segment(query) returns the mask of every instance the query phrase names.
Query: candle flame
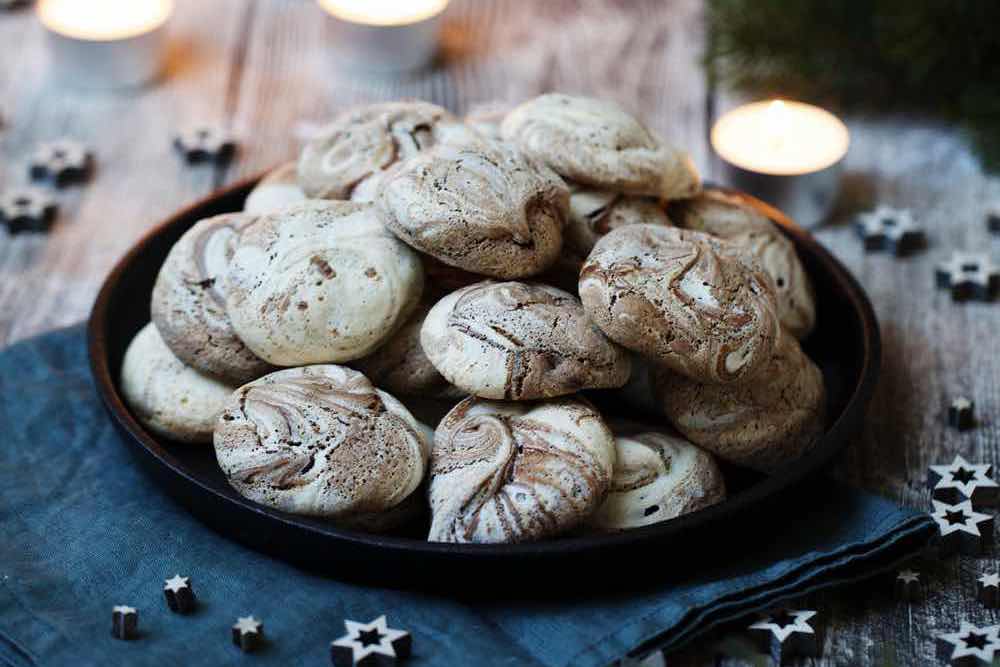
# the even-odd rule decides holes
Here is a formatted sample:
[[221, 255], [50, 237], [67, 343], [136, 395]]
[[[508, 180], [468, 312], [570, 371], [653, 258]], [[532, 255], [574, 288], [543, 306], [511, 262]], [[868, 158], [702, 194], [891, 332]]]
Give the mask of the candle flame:
[[124, 39], [142, 34], [162, 25], [169, 17], [173, 10], [173, 0], [89, 0], [85, 2], [80, 0], [40, 0], [37, 11], [40, 21], [52, 31], [74, 38], [95, 41], [107, 41]]
[[448, 0], [318, 0], [320, 6], [330, 14], [342, 20], [369, 25], [384, 26], [393, 26], [414, 23], [430, 18], [442, 12], [448, 4]]

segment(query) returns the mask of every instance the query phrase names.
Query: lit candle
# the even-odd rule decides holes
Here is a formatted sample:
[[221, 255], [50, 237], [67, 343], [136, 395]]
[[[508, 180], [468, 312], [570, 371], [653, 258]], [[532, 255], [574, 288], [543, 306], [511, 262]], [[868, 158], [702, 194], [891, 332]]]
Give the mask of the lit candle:
[[66, 82], [86, 87], [113, 88], [133, 86], [147, 82], [158, 74], [162, 65], [164, 28], [173, 10], [174, 0], [40, 0], [36, 11], [49, 36], [53, 62], [59, 74]]
[[711, 144], [726, 168], [726, 176], [732, 186], [746, 191], [776, 206], [802, 224], [809, 226], [822, 222], [830, 211], [838, 193], [842, 161], [849, 147], [849, 133], [844, 123], [828, 111], [815, 106], [792, 101], [775, 100], [748, 104], [730, 111], [718, 120], [711, 132]]
[[448, 4], [448, 0], [318, 0], [319, 5], [332, 17], [333, 45], [339, 61], [354, 67], [372, 71], [389, 72], [418, 69], [430, 62], [437, 51], [441, 16]]

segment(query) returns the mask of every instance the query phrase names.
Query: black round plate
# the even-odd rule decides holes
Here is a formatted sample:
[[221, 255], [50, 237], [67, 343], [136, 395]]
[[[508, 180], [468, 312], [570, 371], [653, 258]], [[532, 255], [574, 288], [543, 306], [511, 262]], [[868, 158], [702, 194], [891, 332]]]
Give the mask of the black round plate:
[[[732, 468], [724, 469], [731, 497], [724, 503], [660, 524], [604, 536], [573, 536], [533, 543], [502, 545], [458, 545], [426, 542], [417, 534], [411, 537], [369, 534], [336, 526], [329, 521], [287, 514], [247, 501], [230, 488], [218, 468], [212, 447], [183, 445], [162, 440], [143, 429], [124, 404], [118, 388], [121, 360], [133, 335], [149, 320], [150, 294], [160, 266], [174, 242], [200, 218], [241, 209], [245, 197], [259, 178], [253, 178], [221, 191], [178, 213], [149, 232], [113, 269], [99, 293], [89, 321], [89, 348], [93, 374], [104, 402], [131, 449], [153, 480], [196, 516], [216, 530], [262, 551], [346, 578], [374, 578], [380, 582], [414, 586], [441, 585], [443, 573], [451, 581], [468, 581], [459, 575], [476, 573], [502, 585], [524, 579], [529, 569], [533, 580], [574, 572], [585, 566], [625, 558], [646, 561], [653, 557], [679, 565], [705, 547], [733, 549], [732, 536], [749, 509], [759, 511], [786, 489], [825, 469], [860, 427], [876, 381], [880, 360], [880, 342], [876, 319], [867, 297], [848, 271], [809, 235], [775, 209], [741, 194], [777, 222], [794, 242], [817, 291], [818, 310], [817, 328], [804, 345], [823, 372], [829, 396], [829, 421], [824, 435], [807, 455], [767, 477]], [[687, 566], [697, 568], [697, 559]]]

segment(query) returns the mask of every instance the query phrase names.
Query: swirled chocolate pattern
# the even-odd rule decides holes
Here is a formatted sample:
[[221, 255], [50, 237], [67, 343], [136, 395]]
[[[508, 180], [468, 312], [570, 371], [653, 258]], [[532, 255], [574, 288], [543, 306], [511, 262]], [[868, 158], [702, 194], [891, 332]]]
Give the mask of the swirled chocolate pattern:
[[485, 281], [457, 291], [441, 299], [430, 311], [421, 329], [421, 343], [428, 357], [447, 380], [467, 392], [479, 397], [512, 400], [529, 400], [571, 394], [583, 389], [621, 387], [628, 379], [630, 367], [627, 351], [607, 339], [588, 317], [577, 298], [557, 288], [541, 284]]
[[740, 195], [711, 188], [694, 198], [671, 203], [669, 210], [679, 226], [707, 233], [745, 249], [774, 280], [777, 292], [778, 314], [783, 326], [800, 340], [811, 331], [815, 323], [815, 299], [812, 284], [797, 255], [794, 245], [771, 220]]
[[693, 196], [700, 188], [699, 176], [687, 154], [669, 146], [631, 115], [613, 102], [561, 94], [546, 94], [519, 105], [506, 116], [501, 126], [501, 135], [530, 156], [548, 165], [567, 180], [602, 189], [669, 199]]
[[803, 454], [823, 431], [826, 396], [821, 372], [802, 350], [797, 340], [791, 335], [783, 334], [767, 365], [748, 383], [734, 386], [699, 383], [662, 369], [655, 376], [656, 394], [663, 411], [678, 430], [692, 441], [728, 461], [763, 471], [771, 471]]
[[430, 446], [422, 429], [405, 407], [389, 394], [376, 389], [364, 375], [349, 368], [333, 365], [317, 365], [277, 371], [242, 387], [231, 395], [217, 423], [214, 438], [216, 457], [231, 486], [247, 499], [281, 510], [299, 514], [339, 518], [347, 522], [374, 522], [375, 516], [398, 508], [418, 487], [424, 475]]
[[598, 413], [581, 399], [567, 398], [536, 403], [488, 401], [471, 397], [458, 404], [438, 425], [431, 456], [430, 500], [433, 518], [428, 541], [451, 542], [502, 543], [530, 541], [556, 535], [581, 524], [602, 502], [610, 486], [615, 458], [613, 437]]
[[407, 318], [419, 301], [424, 283], [420, 257], [381, 226], [369, 204], [312, 200], [264, 217], [241, 237], [231, 262], [226, 285], [226, 307], [238, 336], [258, 355], [276, 365], [286, 366], [358, 359], [380, 346]]
[[298, 181], [305, 193], [313, 198], [368, 200], [374, 188], [368, 187], [369, 195], [354, 197], [354, 190], [360, 183], [380, 174], [394, 165], [441, 142], [476, 143], [479, 135], [442, 107], [430, 103], [413, 101], [373, 104], [350, 110], [340, 115], [303, 148], [298, 164]]
[[223, 283], [237, 240], [246, 228], [257, 219], [253, 216], [236, 213], [208, 218], [197, 223], [174, 245], [161, 268], [152, 293], [151, 306], [152, 318], [167, 345], [180, 360], [195, 369], [224, 379], [238, 385], [269, 372], [273, 368], [248, 348], [235, 332], [226, 309]]
[[387, 342], [367, 356], [352, 362], [351, 366], [362, 372], [378, 387], [399, 395], [444, 399], [462, 399], [468, 394], [451, 384], [440, 374], [423, 350], [420, 341], [420, 331], [431, 307], [431, 303], [423, 302], [403, 326], [390, 337]]
[[306, 195], [299, 186], [297, 180], [297, 166], [295, 162], [289, 162], [275, 169], [266, 175], [253, 189], [248, 196], [244, 204], [244, 212], [250, 214], [261, 215], [272, 213], [307, 199]]
[[211, 442], [214, 425], [234, 387], [209, 376], [199, 373], [176, 358], [164, 342], [155, 326], [149, 322], [133, 339], [126, 351], [122, 365], [121, 378], [122, 395], [138, 421], [153, 432], [173, 440], [185, 442]]
[[539, 273], [554, 262], [561, 246], [568, 205], [568, 191], [562, 180], [546, 167], [532, 162], [515, 150], [500, 143], [485, 140], [479, 147], [465, 148], [442, 144], [407, 161], [388, 174], [382, 182], [376, 201], [377, 211], [382, 222], [406, 243], [446, 264], [478, 274], [501, 278], [517, 278]]
[[721, 383], [743, 382], [769, 362], [779, 330], [773, 281], [759, 268], [746, 261], [737, 248], [699, 232], [649, 225], [631, 225], [617, 229], [599, 240], [580, 273], [579, 294], [588, 313], [611, 339], [697, 381]]
[[653, 524], [701, 509], [724, 500], [726, 494], [724, 480], [719, 469], [711, 455], [682, 438], [662, 432], [647, 432], [630, 435], [615, 434], [617, 458], [611, 488], [605, 501], [587, 523], [599, 531], [610, 532]]

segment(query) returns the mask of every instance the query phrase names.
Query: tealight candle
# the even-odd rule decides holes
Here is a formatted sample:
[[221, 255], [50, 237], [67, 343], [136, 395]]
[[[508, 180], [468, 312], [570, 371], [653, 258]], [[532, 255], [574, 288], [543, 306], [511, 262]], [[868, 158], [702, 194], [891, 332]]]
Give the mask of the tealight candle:
[[339, 60], [353, 67], [376, 72], [398, 72], [421, 68], [431, 61], [437, 50], [442, 15], [449, 0], [318, 0], [320, 6], [332, 17], [333, 45]]
[[60, 77], [67, 83], [92, 88], [115, 88], [139, 85], [147, 82], [158, 74], [162, 65], [164, 28], [173, 10], [174, 0], [40, 0], [37, 9], [38, 16], [48, 35], [53, 63]]
[[812, 226], [821, 223], [829, 214], [838, 193], [843, 158], [849, 147], [849, 133], [844, 123], [828, 111], [815, 106], [792, 101], [772, 100], [744, 105], [724, 114], [711, 129], [711, 144], [726, 168], [726, 177], [732, 186], [746, 191], [777, 207], [804, 226]]

